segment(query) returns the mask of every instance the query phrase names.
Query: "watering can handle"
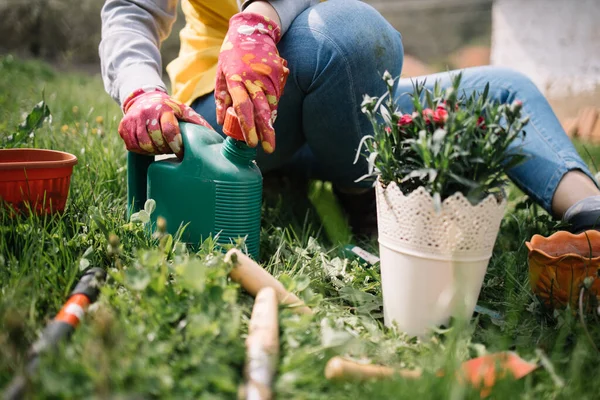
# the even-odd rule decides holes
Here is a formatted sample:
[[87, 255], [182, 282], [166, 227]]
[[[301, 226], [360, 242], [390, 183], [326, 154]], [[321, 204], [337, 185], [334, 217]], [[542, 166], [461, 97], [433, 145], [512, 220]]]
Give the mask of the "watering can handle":
[[143, 155], [131, 152], [128, 152], [127, 157], [127, 181], [128, 211], [127, 220], [134, 213], [142, 210], [147, 199], [147, 172], [149, 167], [154, 160], [154, 156]]
[[[147, 199], [147, 182], [148, 168], [154, 161], [154, 156], [143, 155], [131, 152], [128, 152], [127, 160], [128, 218], [131, 214], [142, 210]], [[200, 125], [180, 121], [179, 124], [183, 144], [184, 152], [182, 163], [198, 161], [203, 148], [207, 145], [220, 143], [224, 140], [218, 133]]]

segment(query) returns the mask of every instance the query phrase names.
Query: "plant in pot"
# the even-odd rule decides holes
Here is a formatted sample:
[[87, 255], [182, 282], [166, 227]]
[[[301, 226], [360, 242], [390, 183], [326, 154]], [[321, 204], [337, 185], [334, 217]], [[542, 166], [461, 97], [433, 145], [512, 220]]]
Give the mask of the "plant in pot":
[[443, 88], [436, 81], [431, 90], [427, 89], [424, 81], [413, 85], [411, 110], [400, 110], [394, 96], [395, 79], [387, 72], [383, 75], [388, 91], [381, 97], [364, 96], [362, 110], [373, 124], [373, 134], [362, 139], [358, 155], [362, 154], [368, 159], [369, 171], [362, 179], [374, 179], [376, 189], [381, 272], [385, 325], [395, 324], [409, 335], [425, 336], [431, 327], [446, 324], [451, 317], [471, 318], [506, 207], [505, 186], [507, 182], [505, 171], [524, 161], [525, 157], [519, 150], [519, 139], [524, 137], [523, 128], [529, 120], [521, 115], [522, 103], [501, 104], [488, 98], [489, 86], [482, 92], [467, 94], [460, 86], [462, 74], [453, 75], [451, 87]]

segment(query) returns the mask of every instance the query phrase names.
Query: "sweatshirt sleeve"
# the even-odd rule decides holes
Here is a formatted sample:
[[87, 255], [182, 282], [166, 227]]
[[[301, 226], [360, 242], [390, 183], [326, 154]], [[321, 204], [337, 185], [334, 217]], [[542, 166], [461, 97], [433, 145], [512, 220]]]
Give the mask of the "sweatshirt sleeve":
[[102, 34], [99, 50], [102, 77], [106, 91], [120, 106], [130, 93], [139, 88], [146, 87], [159, 88], [166, 91], [166, 86], [162, 79], [162, 63], [160, 51], [160, 45], [169, 35], [176, 18], [177, 0], [106, 0], [101, 12], [102, 28]]
[[[269, 2], [277, 12], [281, 22], [282, 35], [286, 33], [294, 19], [301, 13], [311, 6], [318, 4], [321, 0], [269, 0]], [[252, 0], [244, 2], [242, 9], [243, 9], [252, 2]]]

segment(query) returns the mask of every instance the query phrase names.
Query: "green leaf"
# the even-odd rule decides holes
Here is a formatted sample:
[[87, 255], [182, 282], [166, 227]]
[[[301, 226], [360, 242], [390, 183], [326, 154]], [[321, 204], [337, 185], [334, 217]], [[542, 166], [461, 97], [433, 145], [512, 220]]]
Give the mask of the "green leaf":
[[161, 247], [166, 255], [170, 254], [170, 253], [173, 248], [173, 239], [172, 235], [168, 234], [164, 236], [160, 239]]
[[372, 312], [379, 311], [382, 306], [382, 301], [379, 297], [372, 294], [361, 291], [350, 286], [346, 286], [340, 289], [340, 294], [341, 298], [345, 300], [357, 308], [357, 310], [359, 313], [372, 315]]
[[206, 268], [200, 261], [196, 259], [192, 259], [186, 263], [180, 265], [176, 267], [176, 272], [180, 277], [179, 281], [181, 285], [189, 289], [194, 291], [203, 292], [206, 285]]
[[474, 181], [464, 177], [458, 175], [450, 171], [449, 175], [452, 179], [461, 184], [469, 188], [473, 188], [478, 186], [477, 182]]
[[426, 97], [426, 101], [429, 108], [432, 109], [434, 108], [434, 105], [433, 100], [431, 94], [432, 93], [428, 90], [425, 90]]
[[90, 261], [86, 258], [81, 258], [79, 262], [79, 270], [82, 271], [86, 270], [90, 265]]
[[368, 167], [368, 175], [372, 175], [375, 170], [375, 163], [377, 158], [379, 154], [377, 151], [370, 153], [367, 159]]
[[332, 323], [326, 318], [322, 320], [321, 327], [321, 343], [322, 347], [326, 348], [330, 348], [342, 346], [346, 344], [353, 339], [352, 335], [348, 332], [342, 330], [334, 329], [331, 325]]
[[482, 102], [486, 102], [489, 94], [489, 90], [490, 86], [489, 83], [490, 82], [486, 83], [484, 90], [481, 96], [481, 100]]
[[45, 121], [51, 117], [50, 111], [44, 100], [37, 103], [34, 107], [22, 122], [17, 126], [17, 130], [11, 135], [6, 136], [3, 141], [5, 147], [18, 147], [27, 143], [30, 142], [35, 131], [41, 127]]
[[308, 288], [310, 284], [310, 278], [307, 276], [299, 276], [295, 278], [296, 284], [296, 289], [295, 287], [296, 292], [301, 292]]
[[85, 251], [83, 255], [81, 256], [84, 258], [88, 257], [93, 252], [94, 248], [93, 246], [89, 246]]
[[44, 100], [43, 100], [34, 106], [31, 112], [27, 115], [25, 120], [18, 126], [18, 131], [23, 133], [28, 134], [40, 128], [48, 117], [50, 117], [50, 111]]
[[128, 268], [125, 272], [125, 285], [132, 290], [137, 291], [144, 291], [151, 281], [151, 276], [149, 272], [146, 268], [140, 266], [136, 268]]
[[147, 210], [140, 210], [140, 211], [131, 215], [130, 220], [132, 222], [139, 222], [145, 224], [149, 222], [150, 220], [150, 215], [145, 211]]
[[144, 205], [144, 211], [150, 216], [154, 211], [156, 207], [156, 201], [152, 199], [147, 199]]
[[96, 207], [90, 207], [90, 211], [89, 211], [92, 219], [97, 226], [104, 235], [104, 236], [108, 238], [109, 234], [109, 232], [104, 222], [104, 218], [100, 210]]
[[380, 108], [380, 112], [382, 117], [387, 125], [391, 125], [392, 123], [392, 118], [390, 113], [387, 108], [383, 105], [381, 105]]
[[434, 155], [438, 155], [440, 151], [443, 144], [443, 142], [448, 132], [444, 129], [439, 128], [434, 131], [432, 138], [432, 152]]

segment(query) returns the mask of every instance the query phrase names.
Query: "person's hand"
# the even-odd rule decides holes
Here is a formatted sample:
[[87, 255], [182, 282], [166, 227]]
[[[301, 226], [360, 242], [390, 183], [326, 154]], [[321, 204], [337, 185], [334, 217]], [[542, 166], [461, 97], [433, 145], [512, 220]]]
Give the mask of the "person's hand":
[[256, 147], [260, 141], [265, 152], [272, 153], [275, 148], [275, 135], [273, 124], [276, 118], [279, 99], [282, 94], [289, 73], [286, 60], [280, 57], [276, 45], [280, 39], [281, 33], [280, 27], [273, 21], [259, 14], [253, 13], [238, 13], [229, 20], [229, 29], [221, 48], [218, 62], [215, 95], [217, 114], [217, 122], [222, 126], [228, 107], [233, 106], [241, 125], [245, 140], [249, 146]]
[[183, 158], [182, 140], [178, 120], [201, 125], [213, 129], [205, 120], [190, 107], [175, 100], [166, 93], [157, 89], [150, 90], [138, 89], [128, 96], [124, 102], [122, 108], [125, 114], [117, 130], [125, 143], [127, 150], [142, 154], [164, 154], [175, 153], [179, 158]]

